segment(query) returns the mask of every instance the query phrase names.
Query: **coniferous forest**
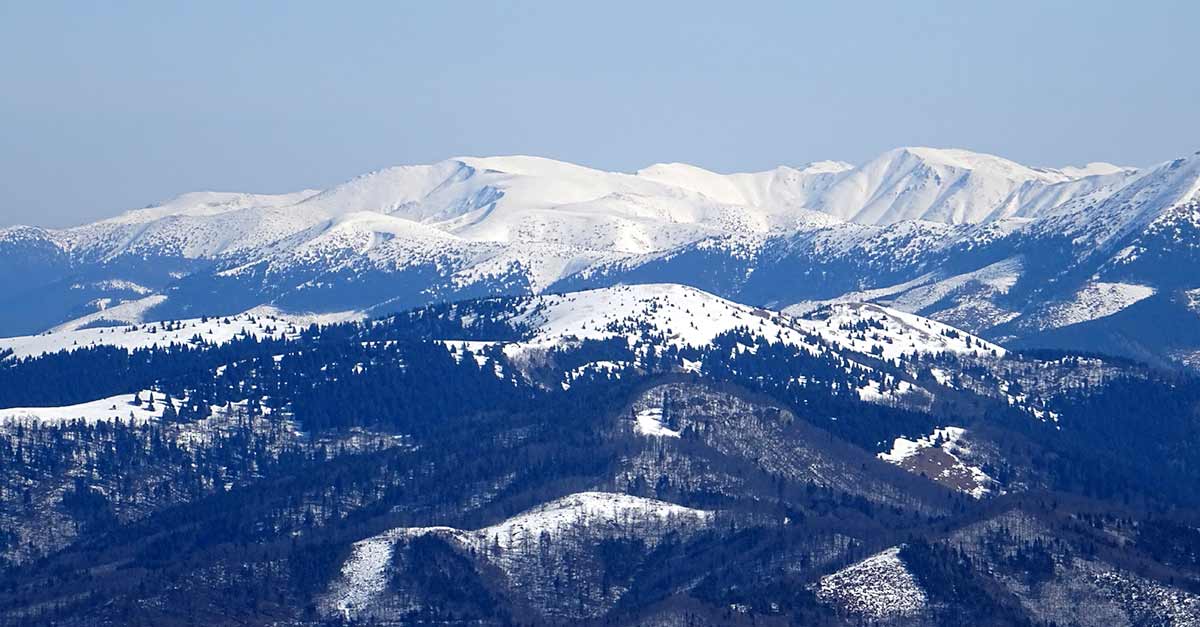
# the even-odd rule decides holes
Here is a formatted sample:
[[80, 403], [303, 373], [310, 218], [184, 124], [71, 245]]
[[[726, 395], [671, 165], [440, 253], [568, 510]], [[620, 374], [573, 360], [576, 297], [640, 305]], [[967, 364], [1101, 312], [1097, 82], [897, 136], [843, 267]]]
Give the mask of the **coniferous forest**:
[[[490, 299], [447, 308], [425, 308], [369, 322], [303, 328], [286, 338], [187, 343], [126, 350], [104, 346], [5, 361], [0, 371], [0, 407], [50, 407], [116, 397], [108, 419], [11, 422], [0, 435], [0, 614], [10, 624], [190, 624], [197, 620], [254, 624], [644, 624], [855, 624], [861, 621], [940, 624], [1061, 624], [1076, 611], [1060, 595], [1094, 596], [1141, 622], [1168, 612], [1186, 613], [1200, 586], [1198, 506], [1200, 379], [1101, 356], [1033, 352], [986, 359], [941, 352], [887, 359], [877, 350], [848, 359], [816, 336], [803, 348], [741, 327], [702, 347], [679, 346], [648, 325], [613, 340], [569, 340], [535, 353], [511, 351], [536, 330], [504, 323], [519, 300]], [[894, 464], [880, 458], [896, 439], [938, 433], [950, 419], [968, 435]], [[947, 460], [986, 478], [965, 486]], [[1039, 401], [1054, 417], [1008, 400], [1019, 394]], [[865, 402], [861, 389], [878, 389], [892, 400]], [[936, 391], [932, 395], [899, 394], [907, 385]], [[862, 325], [841, 329], [852, 335], [872, 332]], [[454, 321], [469, 308], [470, 329]]]

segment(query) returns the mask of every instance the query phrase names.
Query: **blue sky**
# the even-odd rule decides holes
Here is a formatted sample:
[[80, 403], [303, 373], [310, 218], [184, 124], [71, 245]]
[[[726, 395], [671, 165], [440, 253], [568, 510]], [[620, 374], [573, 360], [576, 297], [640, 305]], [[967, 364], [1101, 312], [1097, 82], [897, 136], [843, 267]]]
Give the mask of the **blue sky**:
[[1200, 84], [1193, 42], [1200, 4], [1193, 2], [558, 2], [283, 2], [109, 3], [0, 0], [0, 224], [68, 225], [103, 217], [191, 190], [283, 191], [325, 186], [386, 165], [431, 162], [456, 155], [538, 154], [607, 169], [632, 170], [654, 162], [683, 161], [720, 171], [746, 171], [827, 158], [858, 162], [901, 144], [958, 147], [998, 154], [1032, 165], [1067, 165], [1099, 160], [1135, 165], [1159, 162], [1200, 149]]

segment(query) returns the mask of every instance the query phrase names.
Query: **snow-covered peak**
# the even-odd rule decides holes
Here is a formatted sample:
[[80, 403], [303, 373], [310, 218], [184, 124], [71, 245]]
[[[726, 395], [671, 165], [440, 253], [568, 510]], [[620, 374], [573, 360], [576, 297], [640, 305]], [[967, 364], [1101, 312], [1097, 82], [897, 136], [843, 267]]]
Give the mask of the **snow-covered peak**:
[[[423, 224], [468, 240], [553, 247], [557, 258], [576, 256], [582, 251], [612, 251], [634, 255], [659, 252], [715, 236], [752, 235], [831, 224], [828, 218], [880, 224], [916, 219], [947, 223], [975, 222], [1012, 216], [1039, 217], [1080, 198], [1103, 198], [1124, 183], [1131, 171], [1106, 164], [1056, 170], [1030, 168], [1000, 157], [956, 149], [909, 147], [892, 150], [860, 166], [825, 161], [759, 172], [722, 174], [684, 163], [655, 164], [632, 174], [606, 171], [534, 156], [459, 157], [428, 165], [406, 165], [377, 170], [322, 191], [306, 190], [285, 194], [194, 192], [102, 222], [48, 234], [54, 242], [89, 259], [112, 259], [124, 255], [222, 260], [229, 257], [259, 257], [305, 241], [303, 234], [342, 216], [371, 212]], [[527, 267], [545, 266], [536, 259], [521, 259]]]
[[491, 543], [524, 539], [534, 542], [543, 532], [555, 537], [567, 529], [581, 525], [587, 525], [589, 521], [601, 524], [630, 524], [650, 521], [661, 522], [670, 519], [700, 523], [706, 522], [712, 518], [713, 512], [691, 508], [653, 499], [619, 493], [601, 492], [583, 492], [570, 495], [533, 508], [495, 525], [480, 530], [476, 533]]
[[411, 211], [410, 206], [419, 202], [441, 186], [468, 179], [474, 175], [474, 170], [461, 160], [448, 160], [430, 165], [418, 165], [389, 167], [362, 175], [328, 189], [308, 199], [305, 205], [333, 215], [368, 211], [389, 214], [405, 209], [404, 217], [420, 221], [428, 217]]
[[984, 222], [1013, 217], [1036, 218], [1068, 211], [1071, 203], [1106, 198], [1137, 176], [1138, 170], [1094, 162], [1083, 168], [1050, 169], [1029, 167], [997, 156], [957, 149], [941, 149], [925, 147], [906, 147], [892, 150], [842, 175], [823, 193], [812, 198], [808, 206], [856, 222], [868, 224], [885, 224], [916, 219], [951, 224]]
[[636, 172], [638, 177], [696, 193], [724, 204], [756, 207], [773, 214], [789, 213], [808, 206], [812, 197], [826, 188], [841, 174], [854, 166], [840, 162], [824, 161], [809, 164], [801, 168], [782, 166], [763, 172], [720, 174], [691, 165], [679, 163], [656, 164]]
[[11, 226], [0, 228], [0, 243], [14, 244], [28, 242], [44, 242], [53, 241], [53, 232], [47, 229], [41, 227], [22, 225]]
[[813, 207], [856, 222], [871, 224], [883, 224], [918, 219], [955, 224], [980, 222], [995, 214], [998, 209], [1019, 201], [1015, 193], [1030, 186], [1039, 187], [1067, 181], [1066, 175], [1030, 168], [1000, 157], [956, 149], [938, 149], [923, 147], [908, 147], [891, 150], [853, 170], [847, 171], [823, 193], [813, 200]]
[[387, 237], [404, 237], [426, 239], [433, 241], [457, 241], [461, 239], [450, 233], [404, 218], [368, 211], [360, 211], [337, 216], [330, 223], [324, 234], [342, 233], [369, 234]]
[[528, 345], [555, 346], [570, 338], [602, 340], [617, 337], [628, 337], [631, 341], [637, 337], [661, 336], [671, 345], [700, 347], [710, 344], [717, 336], [736, 329], [745, 328], [771, 338], [784, 336], [793, 343], [805, 344], [804, 338], [779, 316], [765, 310], [759, 310], [726, 300], [698, 289], [678, 284], [641, 284], [620, 286], [536, 297], [527, 301], [514, 318], [514, 323], [533, 330]]
[[1093, 176], [1100, 176], [1135, 172], [1138, 168], [1120, 166], [1105, 162], [1091, 162], [1081, 167], [1073, 166], [1069, 166], [1058, 168], [1057, 171], [1072, 179], [1083, 178]]
[[830, 160], [812, 161], [810, 163], [794, 169], [802, 173], [809, 174], [838, 174], [853, 169], [855, 165], [842, 161]]
[[374, 211], [426, 224], [469, 240], [529, 245], [539, 244], [598, 251], [616, 250], [636, 254], [661, 250], [712, 235], [728, 232], [763, 232], [775, 224], [748, 207], [730, 207], [699, 192], [628, 174], [603, 171], [554, 160], [527, 156], [463, 157], [428, 166], [406, 166], [384, 170], [352, 180], [299, 204], [329, 216], [353, 212]]
[[1148, 202], [1175, 205], [1200, 199], [1200, 151], [1189, 156], [1164, 163], [1152, 169], [1150, 174], [1160, 180], [1149, 179], [1139, 191], [1149, 196], [1141, 199]]
[[1004, 356], [1004, 348], [944, 324], [912, 314], [870, 304], [840, 304], [821, 309], [806, 318], [796, 318], [774, 311], [739, 304], [692, 287], [675, 284], [637, 284], [534, 297], [520, 302], [510, 319], [512, 326], [526, 330], [529, 336], [517, 348], [552, 348], [573, 340], [604, 340], [624, 337], [631, 345], [654, 337], [676, 347], [707, 347], [721, 334], [741, 330], [772, 343], [777, 342], [818, 353], [829, 349], [887, 359], [895, 359], [916, 354], [957, 353], [989, 358]]
[[610, 174], [604, 171], [564, 161], [539, 156], [519, 155], [508, 155], [504, 156], [480, 157], [459, 157], [454, 159], [477, 170], [546, 178], [593, 178]]
[[1014, 161], [993, 155], [960, 149], [913, 146], [895, 149], [884, 154], [879, 159], [892, 162], [912, 158], [929, 165], [966, 170], [977, 170], [986, 172], [990, 175], [1006, 176], [1015, 180], [1042, 180], [1048, 182], [1061, 182], [1062, 176], [1055, 173], [1024, 166]]
[[684, 163], [673, 162], [653, 164], [637, 171], [635, 175], [640, 178], [702, 193], [716, 200], [736, 202], [742, 198], [736, 187], [726, 176], [700, 167]]
[[1000, 346], [943, 323], [914, 314], [870, 303], [836, 303], [809, 313], [806, 321], [812, 330], [826, 340], [852, 351], [877, 355], [886, 359], [893, 359], [912, 354], [950, 353], [974, 355], [984, 357], [1003, 357], [1007, 351]]
[[1200, 152], [1126, 175], [1131, 179], [1119, 188], [1098, 196], [1086, 196], [1066, 204], [1049, 219], [1037, 224], [1037, 230], [1042, 233], [1071, 235], [1079, 242], [1087, 242], [1088, 247], [1097, 248], [1148, 227], [1160, 219], [1170, 219], [1175, 209], [1200, 200]]
[[292, 205], [320, 192], [310, 189], [284, 194], [262, 194], [227, 192], [191, 192], [182, 194], [164, 202], [144, 208], [126, 212], [107, 221], [119, 224], [142, 224], [169, 217], [180, 216], [198, 217], [211, 216], [243, 209], [280, 207]]

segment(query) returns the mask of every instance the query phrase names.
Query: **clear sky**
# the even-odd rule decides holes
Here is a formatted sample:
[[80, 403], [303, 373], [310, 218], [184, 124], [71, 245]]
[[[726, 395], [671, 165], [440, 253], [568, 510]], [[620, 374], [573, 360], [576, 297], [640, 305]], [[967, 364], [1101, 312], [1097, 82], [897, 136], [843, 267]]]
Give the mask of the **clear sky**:
[[1195, 46], [1199, 2], [999, 2], [573, 2], [120, 2], [0, 0], [0, 224], [68, 225], [100, 218], [191, 190], [286, 191], [331, 184], [388, 165], [431, 162], [457, 155], [536, 154], [626, 172], [655, 162], [683, 161], [720, 171], [746, 171], [827, 158], [859, 162], [901, 144], [958, 147], [997, 154], [1033, 165], [1066, 165], [1101, 160], [1138, 166], [1200, 150], [1200, 66]]

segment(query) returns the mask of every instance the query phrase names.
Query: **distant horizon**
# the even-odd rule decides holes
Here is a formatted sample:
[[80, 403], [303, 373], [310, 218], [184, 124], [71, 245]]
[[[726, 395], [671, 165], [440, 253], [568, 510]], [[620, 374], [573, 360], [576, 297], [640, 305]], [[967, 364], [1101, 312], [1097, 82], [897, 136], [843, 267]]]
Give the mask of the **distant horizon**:
[[907, 145], [888, 148], [859, 163], [834, 159], [818, 159], [800, 163], [781, 163], [758, 170], [735, 170], [723, 171], [684, 161], [657, 161], [629, 170], [612, 170], [543, 155], [529, 154], [458, 155], [421, 163], [397, 163], [368, 170], [323, 187], [313, 186], [302, 186], [298, 188], [273, 190], [247, 189], [225, 189], [217, 188], [184, 190], [134, 206], [118, 209], [107, 215], [69, 224], [55, 225], [24, 223], [0, 223], [0, 229], [25, 226], [55, 230], [69, 229], [114, 217], [130, 211], [155, 207], [188, 194], [196, 193], [278, 195], [308, 191], [318, 193], [358, 177], [393, 168], [400, 167], [429, 165], [459, 159], [481, 159], [515, 157], [537, 158], [566, 163], [604, 172], [634, 174], [640, 170], [657, 165], [681, 164], [699, 168], [720, 175], [749, 174], [766, 172], [779, 167], [789, 167], [799, 169], [812, 164], [826, 162], [846, 163], [853, 167], [858, 167], [894, 150], [919, 148], [937, 150], [953, 150], [998, 157], [1030, 168], [1044, 170], [1075, 167], [1080, 168], [1092, 165], [1105, 165], [1140, 170], [1170, 161], [1186, 155], [1178, 155], [1146, 164], [1135, 164], [1095, 160], [1055, 165], [1031, 164], [1022, 163], [1004, 156], [960, 147]]
[[327, 187], [362, 173], [399, 164], [433, 163], [451, 155], [530, 154], [612, 171], [628, 171], [657, 162], [684, 162], [717, 172], [755, 171], [822, 160], [860, 163], [895, 146], [958, 146], [1043, 168], [1101, 162], [1142, 167], [1195, 151], [1200, 127], [1193, 110], [1200, 97], [1193, 60], [1178, 49], [1200, 18], [1200, 4], [1161, 0], [1135, 6], [1115, 0], [1087, 3], [950, 3], [938, 0], [844, 6], [765, 1], [741, 6], [700, 2], [574, 4], [544, 3], [402, 4], [370, 1], [343, 8], [312, 2], [169, 4], [140, 1], [91, 5], [53, 1], [0, 5], [0, 69], [6, 77], [0, 112], [7, 133], [0, 145], [0, 223], [57, 227], [86, 223], [194, 189], [277, 191]]

